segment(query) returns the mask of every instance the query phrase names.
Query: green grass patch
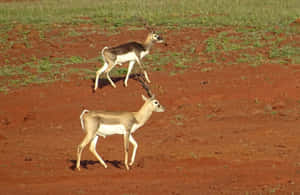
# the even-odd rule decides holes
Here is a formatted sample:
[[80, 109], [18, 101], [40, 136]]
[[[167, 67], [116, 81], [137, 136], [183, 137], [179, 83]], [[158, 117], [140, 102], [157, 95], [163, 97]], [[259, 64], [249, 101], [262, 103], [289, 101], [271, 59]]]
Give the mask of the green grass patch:
[[94, 70], [89, 69], [85, 68], [68, 68], [67, 73], [68, 74], [75, 74], [81, 76], [82, 79], [91, 79], [95, 77], [95, 75], [96, 71]]
[[151, 25], [156, 25], [173, 26], [171, 25], [188, 26], [202, 25], [211, 26], [223, 25], [240, 26], [256, 26], [261, 28], [265, 27], [286, 25], [300, 16], [300, 9], [298, 0], [281, 0], [271, 1], [249, 0], [196, 0], [192, 1], [184, 0], [180, 1], [166, 0], [165, 1], [157, 0], [148, 1], [144, 0], [119, 0], [101, 1], [87, 0], [83, 1], [79, 0], [44, 0], [42, 1], [1, 3], [0, 12], [0, 23], [4, 24], [8, 24], [14, 21], [22, 23], [37, 24], [67, 23], [71, 24], [84, 23], [95, 23], [115, 27], [130, 25], [134, 26], [143, 25], [146, 20]]
[[151, 53], [144, 58], [146, 59], [143, 59], [143, 63], [149, 68], [154, 71], [160, 71], [164, 70], [164, 66], [170, 63], [170, 57], [158, 51]]
[[25, 66], [16, 66], [4, 65], [6, 66], [2, 66], [0, 69], [0, 76], [7, 76], [22, 75], [26, 74], [26, 70], [25, 72], [23, 68]]
[[6, 86], [1, 86], [0, 89], [0, 93], [2, 93], [7, 94], [9, 90]]
[[[113, 69], [112, 70], [110, 73], [111, 77], [122, 77], [126, 75], [127, 73], [127, 69], [129, 68], [125, 67], [117, 67]], [[134, 71], [135, 70], [131, 71], [134, 72]]]
[[186, 64], [190, 63], [193, 58], [192, 58], [190, 54], [185, 54], [187, 53], [183, 51], [181, 52], [173, 52], [169, 51], [169, 52], [162, 53], [158, 52], [151, 54], [148, 55], [145, 60], [144, 65], [145, 63], [148, 67], [149, 68], [154, 71], [161, 71], [165, 70], [165, 66], [169, 64], [173, 64], [173, 67], [171, 71], [178, 71], [179, 68], [182, 73], [182, 70], [187, 69], [189, 66]]
[[286, 42], [286, 36], [279, 36], [273, 33], [266, 32], [261, 30], [251, 31], [248, 27], [240, 28], [228, 31], [226, 30], [222, 31], [216, 35], [208, 38], [205, 42], [206, 47], [203, 52], [204, 55], [208, 57], [205, 63], [214, 63], [222, 65], [230, 65], [243, 63], [255, 67], [267, 62], [278, 63], [284, 63], [299, 64], [299, 56], [300, 52], [299, 47], [290, 43]]
[[260, 54], [256, 55], [252, 55], [248, 54], [244, 53], [246, 54], [241, 54], [241, 57], [237, 59], [237, 62], [240, 63], [246, 63], [253, 67], [256, 67], [264, 63], [267, 60]]
[[[106, 29], [105, 34], [109, 35], [119, 32], [121, 26], [128, 26], [130, 30], [141, 30], [146, 22], [150, 25], [159, 26], [165, 29], [176, 29], [186, 27], [199, 27], [203, 30], [203, 34], [207, 34], [207, 30], [221, 29], [218, 34], [210, 35], [204, 43], [205, 47], [202, 56], [206, 56], [200, 64], [214, 63], [221, 65], [247, 64], [251, 66], [256, 67], [266, 62], [300, 64], [299, 47], [288, 43], [283, 45], [285, 40], [278, 34], [293, 35], [299, 34], [299, 30], [289, 24], [300, 17], [300, 8], [298, 0], [275, 0], [271, 1], [251, 0], [196, 0], [192, 1], [156, 0], [149, 1], [143, 0], [113, 0], [107, 1], [83, 0], [45, 0], [39, 1], [0, 3], [0, 46], [2, 53], [16, 44], [21, 44], [28, 48], [32, 47], [29, 37], [31, 31], [24, 25], [21, 30], [15, 31], [18, 39], [9, 41], [9, 33], [17, 24], [30, 24], [33, 29], [38, 31], [40, 39], [44, 40], [51, 29], [61, 27], [61, 34], [53, 35], [49, 39], [54, 41], [69, 37], [81, 36], [99, 30], [85, 27], [73, 28], [77, 24], [88, 23], [95, 24], [102, 29]], [[0, 77], [9, 78], [7, 82], [0, 83], [0, 92], [6, 91], [11, 88], [26, 85], [32, 83], [45, 83], [65, 79], [70, 74], [76, 74], [88, 79], [95, 75], [95, 70], [90, 70], [83, 68], [76, 68], [69, 66], [73, 64], [96, 63], [104, 64], [100, 54], [97, 58], [87, 59], [80, 56], [74, 56], [63, 58], [54, 58], [46, 57], [38, 59], [34, 57], [27, 63], [17, 65], [13, 63], [21, 60], [3, 56], [4, 62], [0, 69]], [[197, 43], [193, 42], [193, 37], [184, 37], [188, 43], [179, 51], [155, 52], [148, 55], [143, 61], [148, 70], [155, 71], [164, 71], [168, 68], [171, 76], [184, 72], [193, 65], [199, 63], [199, 50], [196, 54]], [[126, 76], [127, 67], [119, 67], [112, 70], [112, 77]], [[212, 71], [215, 67], [209, 65], [198, 69], [203, 72]], [[25, 59], [24, 55], [19, 57]], [[136, 63], [135, 67], [139, 68]]]
[[[10, 65], [12, 64], [5, 65], [0, 68], [0, 77], [5, 77], [6, 82], [0, 82], [0, 93], [10, 91], [8, 90], [12, 88], [16, 88], [29, 85], [30, 84], [40, 84], [52, 82], [59, 80], [67, 80], [67, 76], [73, 74], [84, 75], [84, 78], [89, 78], [93, 72], [94, 75], [95, 71], [94, 70], [80, 69], [76, 69], [69, 65], [85, 63], [87, 60], [79, 56], [72, 56], [68, 58], [56, 58], [44, 57], [39, 59], [35, 57], [32, 57], [31, 61], [23, 64], [17, 65]], [[90, 61], [95, 61], [95, 59], [91, 59]]]
[[269, 54], [269, 58], [273, 59], [274, 58], [285, 58], [290, 59], [295, 56], [300, 56], [300, 48], [298, 47], [293, 47], [289, 45], [281, 47], [278, 48], [275, 48], [275, 47], [270, 50]]

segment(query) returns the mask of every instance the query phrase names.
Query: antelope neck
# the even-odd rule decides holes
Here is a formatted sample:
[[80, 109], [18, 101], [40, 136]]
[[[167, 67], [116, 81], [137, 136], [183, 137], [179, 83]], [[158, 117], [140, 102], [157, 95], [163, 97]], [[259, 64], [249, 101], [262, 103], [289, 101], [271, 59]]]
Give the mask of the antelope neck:
[[151, 36], [148, 36], [144, 43], [144, 48], [145, 46], [146, 51], [149, 51], [151, 48], [153, 44], [153, 42], [151, 38]]
[[148, 102], [146, 102], [140, 109], [139, 111], [135, 113], [135, 117], [137, 121], [140, 125], [143, 125], [150, 117], [153, 111], [151, 109], [148, 105]]

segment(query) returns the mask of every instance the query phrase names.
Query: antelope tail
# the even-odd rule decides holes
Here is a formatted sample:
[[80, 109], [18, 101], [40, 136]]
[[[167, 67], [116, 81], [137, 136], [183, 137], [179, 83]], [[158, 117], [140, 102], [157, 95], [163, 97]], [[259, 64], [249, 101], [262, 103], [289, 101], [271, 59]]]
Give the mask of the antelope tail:
[[109, 48], [106, 46], [102, 49], [102, 51], [101, 52], [103, 61], [106, 62], [105, 56], [104, 55], [104, 51]]
[[83, 130], [85, 130], [84, 125], [83, 117], [85, 113], [89, 112], [89, 110], [84, 109], [81, 114], [80, 117], [81, 126]]

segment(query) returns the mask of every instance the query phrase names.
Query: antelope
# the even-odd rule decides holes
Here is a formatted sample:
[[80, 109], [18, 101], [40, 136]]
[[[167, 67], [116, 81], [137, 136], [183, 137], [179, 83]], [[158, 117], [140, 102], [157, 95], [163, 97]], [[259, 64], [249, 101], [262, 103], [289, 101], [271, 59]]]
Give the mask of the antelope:
[[[82, 152], [86, 145], [90, 143], [89, 149], [104, 167], [107, 168], [107, 164], [103, 160], [96, 150], [96, 146], [99, 136], [105, 137], [111, 135], [118, 134], [123, 135], [124, 140], [125, 158], [124, 163], [127, 170], [129, 170], [129, 166], [133, 166], [138, 145], [132, 135], [137, 129], [143, 126], [153, 113], [151, 112], [164, 112], [165, 109], [154, 96], [147, 98], [143, 95], [141, 96], [145, 102], [141, 108], [136, 112], [118, 112], [96, 111], [83, 110], [80, 116], [81, 125], [82, 129], [86, 131], [86, 134], [82, 142], [78, 145], [77, 152], [77, 159], [76, 168], [80, 171], [80, 161]], [[131, 159], [128, 167], [128, 158], [129, 142], [133, 145], [133, 149]]]
[[143, 43], [133, 42], [126, 43], [118, 46], [109, 48], [110, 47], [104, 47], [101, 52], [104, 64], [96, 73], [96, 77], [95, 82], [94, 91], [96, 91], [98, 87], [98, 81], [100, 76], [104, 71], [106, 74], [106, 76], [112, 87], [116, 88], [116, 86], [109, 76], [110, 71], [114, 68], [117, 64], [121, 66], [124, 62], [125, 63], [129, 62], [127, 73], [124, 83], [125, 87], [127, 87], [128, 78], [133, 68], [135, 63], [137, 62], [143, 72], [146, 79], [149, 84], [150, 81], [146, 71], [143, 66], [141, 62], [142, 58], [146, 56], [149, 52], [151, 48], [154, 43], [160, 43], [164, 42], [161, 36], [153, 32], [150, 32]]

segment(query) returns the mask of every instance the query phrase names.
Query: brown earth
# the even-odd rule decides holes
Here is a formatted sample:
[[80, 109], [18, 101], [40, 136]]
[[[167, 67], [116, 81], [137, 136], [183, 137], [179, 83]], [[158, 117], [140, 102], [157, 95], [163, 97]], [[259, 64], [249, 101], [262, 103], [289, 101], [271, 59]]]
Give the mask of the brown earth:
[[[81, 171], [74, 170], [77, 146], [84, 136], [79, 123], [79, 116], [83, 108], [94, 109], [136, 111], [142, 104], [141, 94], [146, 94], [140, 83], [130, 78], [128, 88], [123, 87], [123, 80], [118, 81], [116, 90], [105, 84], [96, 93], [92, 93], [93, 81], [80, 79], [75, 76], [69, 82], [63, 81], [40, 85], [32, 85], [12, 90], [7, 94], [0, 93], [0, 194], [142, 194], [262, 194], [277, 193], [292, 194], [300, 191], [300, 146], [299, 142], [300, 110], [300, 83], [299, 67], [290, 65], [266, 64], [255, 68], [247, 65], [218, 66], [214, 64], [206, 64], [207, 67], [215, 67], [210, 71], [200, 71], [196, 62], [182, 74], [171, 75], [166, 71], [150, 72], [151, 86], [156, 96], [167, 109], [165, 113], [154, 113], [152, 117], [134, 136], [139, 145], [135, 164], [129, 172], [124, 169], [122, 136], [112, 136], [99, 140], [97, 150], [110, 166], [104, 169], [87, 149], [83, 153], [82, 167]], [[61, 29], [54, 27], [41, 41], [33, 30], [29, 38], [32, 48], [27, 48], [19, 45], [6, 50], [5, 55], [20, 63], [27, 60], [33, 55], [37, 57], [52, 56], [60, 57], [78, 55], [88, 58], [95, 57], [104, 45], [113, 45], [130, 40], [143, 40], [146, 31], [122, 31], [118, 34], [110, 35], [96, 33], [85, 36], [67, 38], [58, 42], [53, 38]], [[198, 43], [195, 53], [201, 53], [204, 47], [204, 40], [219, 32], [213, 30], [204, 33], [201, 29], [184, 29], [164, 32], [168, 46], [158, 45], [152, 50], [158, 49], [162, 52], [171, 51], [180, 51], [183, 44], [187, 44], [185, 37], [193, 37], [188, 41]], [[10, 33], [10, 40], [18, 39], [16, 31], [31, 27], [17, 26]], [[83, 64], [78, 66], [95, 66]], [[88, 26], [78, 28], [90, 28]]]

